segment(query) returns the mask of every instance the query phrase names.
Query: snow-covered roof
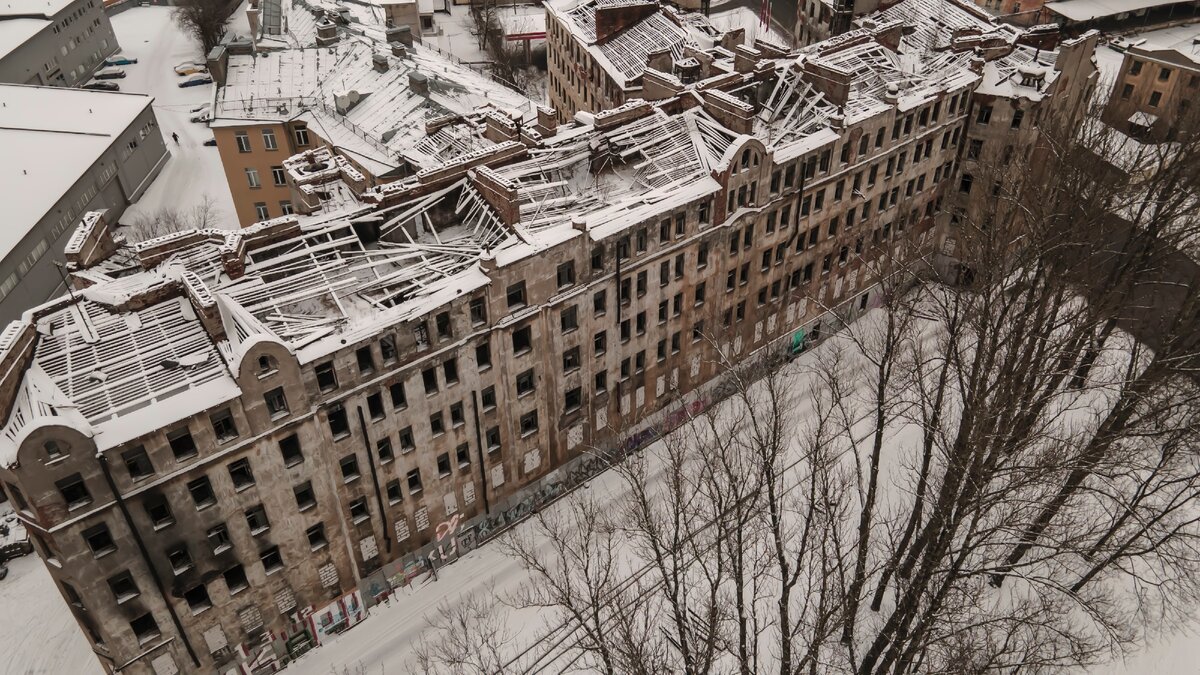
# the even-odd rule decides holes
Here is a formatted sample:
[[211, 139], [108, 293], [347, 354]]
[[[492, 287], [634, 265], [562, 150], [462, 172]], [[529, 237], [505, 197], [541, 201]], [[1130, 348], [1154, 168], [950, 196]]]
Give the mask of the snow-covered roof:
[[1200, 66], [1200, 22], [1180, 25], [1139, 33], [1122, 36], [1121, 42], [1130, 49], [1147, 53], [1159, 51], [1172, 51]]
[[1009, 55], [985, 64], [982, 80], [977, 90], [979, 93], [1010, 98], [1024, 98], [1028, 100], [1041, 100], [1058, 77], [1058, 72], [1054, 67], [1058, 52], [1031, 48], [1026, 46], [1017, 45]]
[[907, 25], [903, 42], [916, 50], [927, 51], [946, 49], [956, 31], [976, 31], [981, 34], [990, 34], [1002, 37], [1011, 41], [1018, 33], [1018, 29], [1008, 25], [997, 23], [976, 7], [954, 0], [904, 0], [872, 15], [867, 20], [899, 21]]
[[1059, 2], [1048, 2], [1043, 6], [1046, 10], [1072, 21], [1081, 22], [1168, 5], [1175, 4], [1181, 0], [1064, 0]]
[[[346, 40], [331, 48], [292, 49], [255, 56], [230, 56], [226, 84], [218, 90], [212, 127], [242, 126], [248, 121], [304, 120], [326, 140], [349, 151], [359, 163], [379, 177], [409, 161], [421, 167], [442, 162], [464, 152], [491, 144], [480, 136], [474, 138], [462, 137], [436, 147], [426, 143], [425, 121], [447, 115], [466, 115], [487, 104], [503, 110], [518, 118], [535, 115], [535, 104], [525, 97], [424, 47], [414, 46], [402, 58], [377, 52], [371, 42], [363, 38]], [[380, 72], [373, 63], [375, 59], [386, 58], [387, 70]]]
[[596, 9], [626, 5], [645, 4], [638, 0], [559, 0], [546, 3], [546, 10], [558, 16], [567, 30], [573, 34], [607, 73], [621, 86], [641, 76], [647, 65], [647, 58], [651, 53], [667, 50], [676, 61], [682, 58], [684, 45], [688, 44], [701, 49], [708, 49], [720, 40], [721, 33], [712, 26], [703, 15], [692, 13], [682, 15], [669, 6], [660, 5], [645, 17], [625, 27], [619, 32], [597, 43]]
[[50, 25], [50, 21], [42, 19], [26, 18], [18, 18], [16, 19], [0, 20], [0, 59], [6, 57], [41, 31]]
[[19, 16], [43, 16], [50, 19], [56, 14], [67, 8], [77, 0], [0, 0], [0, 17]]
[[63, 88], [0, 84], [0, 145], [6, 158], [0, 165], [0, 202], [5, 204], [6, 227], [0, 228], [0, 256], [7, 255], [71, 188], [143, 111], [149, 107], [154, 99], [144, 95]]

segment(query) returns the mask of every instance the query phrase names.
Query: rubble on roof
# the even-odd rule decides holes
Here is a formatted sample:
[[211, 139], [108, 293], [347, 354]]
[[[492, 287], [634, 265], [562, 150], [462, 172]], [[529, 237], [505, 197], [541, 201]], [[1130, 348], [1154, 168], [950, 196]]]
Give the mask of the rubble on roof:
[[[1057, 76], [1055, 51], [1023, 45], [1024, 33], [990, 23], [950, 0], [935, 7], [927, 0], [905, 0], [831, 40], [788, 53], [767, 45], [735, 49], [742, 66], [689, 82], [655, 69], [645, 71], [665, 92], [656, 100], [633, 99], [617, 108], [559, 123], [553, 112], [418, 49], [387, 57], [381, 70], [371, 45], [350, 40], [323, 50], [293, 50], [232, 64], [215, 123], [305, 118], [331, 139], [338, 124], [358, 139], [297, 154], [283, 162], [300, 214], [266, 221], [240, 231], [190, 230], [132, 244], [117, 239], [101, 214], [86, 216], [66, 247], [73, 294], [33, 309], [0, 336], [0, 357], [34, 340], [38, 346], [0, 444], [4, 448], [58, 414], [77, 414], [90, 425], [102, 450], [238, 395], [235, 375], [250, 345], [271, 340], [308, 363], [391, 326], [423, 318], [455, 298], [490, 284], [493, 272], [576, 237], [605, 240], [718, 192], [734, 158], [748, 143], [760, 143], [779, 165], [816, 150], [831, 150], [849, 125], [910, 110], [935, 98], [978, 85], [987, 94], [1030, 97], [1044, 94]], [[407, 162], [416, 170], [373, 185], [360, 169], [371, 162]], [[643, 7], [639, 0], [588, 0], [595, 7]], [[646, 8], [643, 20], [672, 10]]]

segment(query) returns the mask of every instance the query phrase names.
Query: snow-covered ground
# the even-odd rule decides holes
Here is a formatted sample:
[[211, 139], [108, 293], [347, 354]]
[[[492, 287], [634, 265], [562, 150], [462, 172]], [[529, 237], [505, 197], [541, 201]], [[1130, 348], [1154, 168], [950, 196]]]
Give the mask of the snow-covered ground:
[[[139, 201], [128, 209], [121, 221], [128, 223], [149, 216], [164, 208], [187, 211], [203, 202], [206, 196], [212, 199], [217, 210], [219, 225], [233, 229], [237, 227], [235, 212], [217, 148], [202, 145], [205, 140], [212, 138], [212, 132], [203, 124], [188, 122], [192, 109], [212, 100], [213, 85], [179, 89], [180, 78], [173, 70], [178, 63], [204, 60], [198, 42], [184, 33], [174, 21], [169, 6], [134, 7], [114, 16], [111, 20], [124, 55], [138, 58], [138, 64], [124, 66], [127, 76], [119, 81], [122, 91], [145, 93], [155, 97], [154, 107], [164, 138], [173, 156]], [[232, 20], [231, 31], [246, 33], [244, 8], [239, 8]], [[172, 132], [180, 135], [178, 144], [172, 141]]]
[[91, 675], [103, 672], [87, 641], [58, 592], [44, 564], [35, 553], [8, 562], [9, 574], [0, 585], [0, 675]]

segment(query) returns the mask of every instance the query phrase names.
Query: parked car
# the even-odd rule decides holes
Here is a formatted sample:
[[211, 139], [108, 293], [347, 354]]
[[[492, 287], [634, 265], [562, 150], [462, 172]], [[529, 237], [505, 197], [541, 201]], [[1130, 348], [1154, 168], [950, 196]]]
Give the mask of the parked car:
[[189, 117], [189, 121], [195, 123], [207, 123], [211, 117], [209, 110], [202, 110], [194, 113]]
[[188, 75], [207, 72], [207, 68], [205, 64], [188, 62], [175, 66], [174, 70], [177, 75]]
[[117, 54], [108, 57], [104, 60], [105, 66], [118, 66], [135, 64], [138, 62], [136, 58], [129, 57]]
[[198, 73], [190, 76], [181, 81], [178, 86], [182, 88], [205, 85], [213, 82], [212, 77], [206, 73]]
[[118, 79], [126, 77], [126, 72], [122, 68], [116, 67], [106, 67], [96, 72], [94, 78], [99, 80]]
[[82, 89], [92, 90], [113, 91], [120, 91], [120, 87], [116, 82], [102, 81], [91, 81], [81, 86]]
[[205, 146], [215, 147], [217, 144], [215, 138], [211, 138], [204, 141], [203, 144]]

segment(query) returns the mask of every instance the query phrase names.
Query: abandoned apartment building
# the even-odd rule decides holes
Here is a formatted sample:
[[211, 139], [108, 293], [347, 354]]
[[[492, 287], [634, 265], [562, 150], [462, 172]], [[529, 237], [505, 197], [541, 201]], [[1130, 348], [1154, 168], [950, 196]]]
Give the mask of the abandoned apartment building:
[[[656, 75], [638, 100], [563, 123], [551, 108], [517, 120], [494, 108], [427, 120], [426, 134], [489, 141], [395, 181], [375, 186], [336, 148], [305, 149], [282, 164], [296, 212], [236, 231], [192, 230], [133, 244], [117, 239], [101, 213], [86, 216], [67, 246], [72, 293], [29, 311], [0, 335], [0, 399], [6, 423], [0, 443], [0, 478], [105, 670], [148, 674], [264, 667], [339, 630], [399, 582], [415, 561], [440, 563], [477, 544], [490, 517], [552, 484], [591, 447], [613, 447], [686, 405], [703, 404], [728, 362], [797, 349], [872, 306], [880, 261], [903, 254], [913, 265], [935, 263], [950, 226], [942, 200], [959, 193], [963, 149], [985, 101], [999, 120], [1036, 106], [1073, 105], [1094, 82], [1093, 36], [1034, 48], [1019, 30], [977, 23], [973, 31], [874, 15], [838, 39], [785, 54], [766, 50], [694, 85]], [[1027, 139], [1012, 123], [996, 126], [988, 140]], [[1032, 66], [1044, 77], [1036, 96], [1022, 78]], [[965, 24], [978, 18], [947, 3], [947, 15]]]

